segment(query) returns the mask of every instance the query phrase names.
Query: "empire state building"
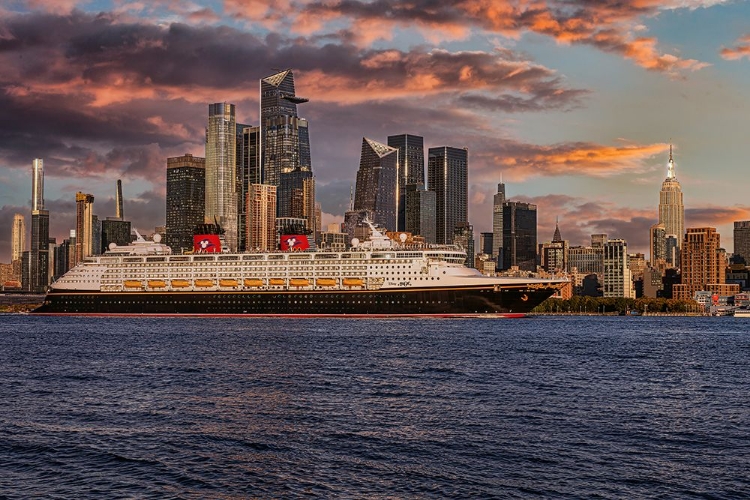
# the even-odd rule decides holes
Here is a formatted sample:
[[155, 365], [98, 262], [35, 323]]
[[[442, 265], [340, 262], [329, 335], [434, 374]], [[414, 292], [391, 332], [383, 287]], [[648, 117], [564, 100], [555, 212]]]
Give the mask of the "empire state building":
[[676, 237], [677, 246], [681, 249], [684, 232], [684, 214], [683, 195], [680, 184], [676, 178], [675, 169], [672, 152], [672, 147], [670, 144], [670, 152], [668, 164], [668, 171], [666, 179], [663, 181], [660, 194], [659, 213], [659, 224], [663, 224], [666, 237], [673, 235]]

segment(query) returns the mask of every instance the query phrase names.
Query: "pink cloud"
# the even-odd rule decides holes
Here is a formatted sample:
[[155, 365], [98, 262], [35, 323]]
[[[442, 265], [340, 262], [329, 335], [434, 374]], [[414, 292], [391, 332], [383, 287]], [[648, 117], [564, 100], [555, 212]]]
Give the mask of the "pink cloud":
[[721, 57], [727, 60], [738, 60], [744, 57], [750, 59], [750, 35], [744, 35], [737, 40], [735, 46], [730, 48], [723, 48], [720, 52]]

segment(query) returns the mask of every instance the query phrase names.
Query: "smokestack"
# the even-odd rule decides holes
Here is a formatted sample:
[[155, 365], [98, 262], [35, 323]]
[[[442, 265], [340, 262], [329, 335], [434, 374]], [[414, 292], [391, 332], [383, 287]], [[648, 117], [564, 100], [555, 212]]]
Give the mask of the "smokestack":
[[116, 204], [116, 212], [115, 216], [122, 221], [124, 217], [123, 210], [122, 185], [121, 180], [117, 180]]

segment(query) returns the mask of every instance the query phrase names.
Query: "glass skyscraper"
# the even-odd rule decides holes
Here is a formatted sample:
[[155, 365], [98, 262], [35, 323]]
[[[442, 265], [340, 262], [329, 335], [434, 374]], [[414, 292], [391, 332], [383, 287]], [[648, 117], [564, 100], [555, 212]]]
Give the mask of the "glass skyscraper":
[[357, 175], [353, 211], [371, 211], [375, 224], [392, 231], [397, 227], [397, 206], [396, 202], [397, 182], [397, 149], [363, 137], [360, 165]]
[[516, 265], [520, 270], [531, 271], [536, 271], [537, 237], [537, 206], [533, 204], [510, 201], [506, 201], [503, 206], [503, 269], [509, 269]]
[[436, 244], [452, 244], [455, 229], [458, 224], [468, 222], [468, 149], [443, 146], [429, 149], [428, 156], [428, 189], [436, 193]]
[[226, 244], [230, 250], [234, 251], [238, 250], [238, 204], [236, 148], [236, 128], [235, 105], [226, 103], [209, 104], [208, 126], [206, 131], [205, 184], [205, 221], [211, 223], [215, 220], [225, 229]]
[[666, 236], [675, 235], [679, 249], [681, 248], [684, 232], [684, 214], [683, 195], [680, 184], [676, 178], [675, 169], [672, 152], [672, 147], [670, 144], [670, 149], [667, 178], [663, 181], [660, 194], [659, 213], [659, 218], [658, 223], [664, 225]]
[[398, 231], [406, 231], [406, 214], [408, 203], [406, 196], [406, 186], [412, 184], [425, 184], [425, 179], [424, 170], [425, 166], [424, 147], [424, 141], [423, 137], [409, 134], [396, 135], [388, 136], [387, 141], [388, 146], [398, 149], [398, 162], [397, 166], [398, 174], [397, 198], [398, 208]]
[[204, 223], [205, 219], [206, 162], [204, 158], [194, 157], [189, 153], [179, 157], [167, 158], [166, 231], [165, 243], [172, 248], [173, 253], [180, 253], [184, 250], [193, 250], [193, 231], [200, 224]]

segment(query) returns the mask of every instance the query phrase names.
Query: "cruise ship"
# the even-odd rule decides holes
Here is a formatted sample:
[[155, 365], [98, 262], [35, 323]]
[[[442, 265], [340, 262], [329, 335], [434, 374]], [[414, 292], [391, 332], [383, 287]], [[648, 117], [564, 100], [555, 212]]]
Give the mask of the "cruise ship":
[[355, 237], [348, 251], [309, 250], [305, 235], [282, 237], [281, 251], [236, 253], [222, 252], [222, 242], [217, 233], [195, 235], [193, 254], [173, 254], [157, 233], [151, 242], [141, 237], [127, 246], [111, 245], [103, 255], [88, 257], [52, 284], [43, 303], [34, 313], [62, 315], [167, 315], [343, 317], [439, 316], [444, 317], [482, 316], [514, 317], [523, 316], [562, 286], [565, 280], [486, 276], [464, 265], [467, 253], [454, 245], [408, 245], [393, 241], [368, 222], [372, 234], [368, 240], [360, 242]]

